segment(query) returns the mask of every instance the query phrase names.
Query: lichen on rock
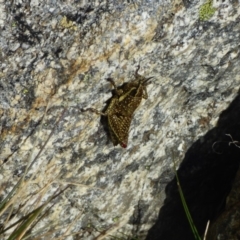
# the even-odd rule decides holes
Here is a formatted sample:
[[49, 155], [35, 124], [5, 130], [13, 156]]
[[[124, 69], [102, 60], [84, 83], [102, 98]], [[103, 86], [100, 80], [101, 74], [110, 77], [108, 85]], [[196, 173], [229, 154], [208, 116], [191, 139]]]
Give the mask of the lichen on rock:
[[217, 9], [213, 8], [212, 4], [213, 2], [212, 0], [208, 0], [206, 3], [201, 6], [199, 12], [199, 16], [200, 20], [205, 21], [210, 19], [214, 14], [216, 10]]

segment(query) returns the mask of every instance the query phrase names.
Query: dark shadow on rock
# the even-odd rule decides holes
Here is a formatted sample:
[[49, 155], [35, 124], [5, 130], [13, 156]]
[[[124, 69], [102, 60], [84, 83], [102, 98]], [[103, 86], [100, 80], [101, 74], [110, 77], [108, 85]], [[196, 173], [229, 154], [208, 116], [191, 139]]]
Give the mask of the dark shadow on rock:
[[[225, 134], [230, 134], [233, 140], [240, 141], [240, 96], [238, 95], [226, 110], [221, 113], [217, 126], [211, 130], [204, 136], [193, 144], [187, 152], [178, 170], [178, 174], [183, 192], [192, 217], [200, 235], [202, 237], [208, 220], [212, 221], [217, 218], [224, 208], [227, 195], [229, 194], [234, 179], [239, 166], [240, 158], [240, 149], [233, 144], [231, 138]], [[166, 186], [166, 198], [163, 206], [160, 210], [158, 218], [154, 226], [149, 231], [146, 240], [193, 240], [194, 238], [185, 214], [180, 198], [176, 182], [176, 177]]]

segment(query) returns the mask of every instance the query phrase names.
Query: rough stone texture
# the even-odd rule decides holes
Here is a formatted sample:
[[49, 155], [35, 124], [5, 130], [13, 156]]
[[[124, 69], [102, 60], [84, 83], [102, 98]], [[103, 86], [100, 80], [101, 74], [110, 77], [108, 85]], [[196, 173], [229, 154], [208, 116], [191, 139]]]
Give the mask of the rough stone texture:
[[[22, 191], [16, 196], [15, 213], [22, 206], [24, 215], [31, 207], [44, 202], [58, 190], [70, 184], [70, 188], [57, 198], [50, 214], [36, 225], [36, 236], [54, 227], [56, 233], [48, 236], [48, 240], [62, 235], [65, 239], [109, 239], [113, 236], [122, 238], [157, 239], [192, 239], [191, 233], [185, 220], [174, 179], [173, 160], [179, 164], [183, 159], [179, 174], [197, 225], [201, 235], [207, 220], [216, 218], [222, 209], [239, 164], [239, 149], [228, 143], [232, 140], [224, 134], [230, 134], [234, 140], [239, 140], [239, 109], [240, 55], [239, 48], [240, 26], [240, 7], [238, 1], [215, 1], [212, 6], [216, 8], [214, 16], [207, 21], [199, 21], [199, 10], [204, 1], [147, 1], [74, 1], [36, 0], [29, 3], [17, 1], [0, 1], [0, 115], [1, 123], [0, 156], [1, 166], [0, 175], [2, 199], [10, 191], [44, 143], [54, 127], [54, 133], [41, 155], [31, 167]], [[141, 66], [140, 73], [147, 77], [154, 76], [152, 84], [147, 87], [149, 98], [143, 101], [133, 119], [129, 135], [129, 144], [126, 150], [112, 145], [98, 116], [88, 112], [81, 113], [80, 108], [92, 107], [102, 110], [106, 100], [111, 97], [111, 86], [105, 79], [111, 76], [119, 86], [125, 81], [130, 81], [139, 62]], [[223, 155], [212, 146], [217, 142], [225, 142]], [[14, 214], [8, 224], [15, 222], [22, 214]], [[177, 201], [180, 217], [174, 217], [178, 212], [174, 206]], [[231, 104], [232, 108], [219, 116]], [[61, 113], [63, 118], [56, 122]], [[201, 211], [201, 206], [208, 208]]]
[[[187, 151], [183, 160], [180, 165], [178, 172], [178, 176], [180, 180], [182, 190], [191, 215], [200, 235], [204, 233], [208, 220], [212, 223], [224, 209], [226, 198], [230, 191], [234, 178], [239, 167], [239, 156], [240, 150], [238, 146], [239, 142], [234, 139], [240, 139], [240, 133], [238, 130], [240, 126], [240, 94], [232, 102], [228, 108], [220, 114], [217, 125], [196, 141], [192, 145]], [[164, 204], [154, 225], [150, 230], [147, 237], [148, 240], [165, 239], [176, 239], [178, 235], [183, 239], [194, 239], [193, 234], [190, 230], [179, 194], [175, 178], [166, 186], [166, 197]], [[232, 226], [239, 222], [233, 224], [229, 224], [228, 233], [225, 234], [230, 236]], [[232, 236], [236, 239], [237, 235], [236, 231]], [[228, 220], [232, 219], [229, 213]], [[219, 239], [214, 237], [208, 239]], [[239, 189], [235, 189], [239, 194]], [[219, 233], [225, 230], [221, 229]], [[218, 236], [218, 231], [215, 235]]]
[[239, 169], [231, 191], [227, 199], [226, 207], [224, 212], [221, 215], [212, 225], [209, 231], [207, 240], [223, 240], [227, 239], [230, 240], [234, 240], [240, 237], [240, 210], [239, 212], [240, 206], [240, 195], [239, 191], [240, 187], [240, 171]]

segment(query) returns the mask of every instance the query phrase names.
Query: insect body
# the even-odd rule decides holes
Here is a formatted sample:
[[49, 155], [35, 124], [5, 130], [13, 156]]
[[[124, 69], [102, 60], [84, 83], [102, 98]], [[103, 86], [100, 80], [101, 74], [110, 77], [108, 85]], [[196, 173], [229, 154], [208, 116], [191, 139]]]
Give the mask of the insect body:
[[96, 113], [100, 115], [106, 116], [108, 119], [108, 125], [112, 142], [113, 142], [114, 146], [120, 144], [124, 148], [126, 148], [128, 143], [128, 137], [131, 121], [133, 117], [134, 112], [140, 104], [142, 98], [146, 99], [148, 98], [146, 86], [150, 83], [147, 81], [153, 77], [146, 78], [138, 74], [138, 71], [140, 67], [139, 65], [135, 73], [135, 80], [125, 83], [121, 86], [117, 88], [113, 79], [109, 78], [108, 81], [110, 81], [114, 88], [114, 94], [111, 100], [109, 105], [104, 113], [92, 108], [86, 109], [82, 111], [91, 111]]

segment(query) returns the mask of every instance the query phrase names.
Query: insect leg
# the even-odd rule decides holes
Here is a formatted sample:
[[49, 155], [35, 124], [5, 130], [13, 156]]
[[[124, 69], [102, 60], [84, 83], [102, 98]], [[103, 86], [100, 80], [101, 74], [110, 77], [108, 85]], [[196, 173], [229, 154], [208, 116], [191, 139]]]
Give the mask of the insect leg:
[[112, 85], [113, 86], [115, 91], [118, 96], [122, 95], [121, 94], [121, 91], [118, 90], [116, 85], [113, 79], [111, 78], [107, 78], [107, 82], [108, 80]]
[[140, 63], [137, 67], [137, 68], [135, 72], [135, 76], [138, 76], [139, 75], [138, 72], [140, 68]]
[[110, 82], [113, 86], [116, 91], [117, 89], [117, 87], [113, 79], [111, 78], [107, 78], [106, 80]]
[[147, 99], [148, 99], [148, 95], [145, 87], [143, 90], [143, 93], [142, 98]]
[[99, 115], [106, 116], [107, 116], [107, 114], [99, 111], [93, 108], [88, 108], [86, 109], [81, 109], [82, 112], [90, 111], [95, 113]]

